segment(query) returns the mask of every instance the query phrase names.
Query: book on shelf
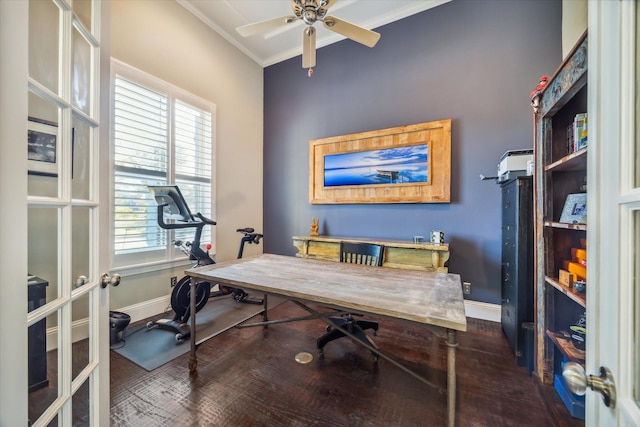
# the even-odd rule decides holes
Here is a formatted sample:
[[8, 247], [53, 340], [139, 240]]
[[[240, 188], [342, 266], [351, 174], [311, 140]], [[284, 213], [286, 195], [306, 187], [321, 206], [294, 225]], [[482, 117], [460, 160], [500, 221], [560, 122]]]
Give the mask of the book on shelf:
[[573, 153], [587, 146], [588, 139], [587, 120], [587, 113], [578, 113], [575, 117], [571, 125], [567, 126], [566, 131], [566, 144], [568, 153]]
[[575, 116], [570, 130], [567, 130], [568, 138], [567, 136], [568, 141], [567, 142], [569, 154], [570, 153], [577, 151], [587, 146], [588, 138], [587, 117], [587, 113], [580, 113]]

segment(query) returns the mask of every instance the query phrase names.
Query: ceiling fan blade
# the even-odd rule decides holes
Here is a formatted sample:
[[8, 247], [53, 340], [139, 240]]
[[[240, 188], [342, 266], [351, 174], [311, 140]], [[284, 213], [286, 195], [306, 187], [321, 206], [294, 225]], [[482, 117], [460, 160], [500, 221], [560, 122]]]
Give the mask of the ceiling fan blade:
[[311, 68], [315, 66], [316, 62], [316, 29], [312, 26], [307, 26], [303, 31], [303, 43], [302, 66], [304, 68]]
[[241, 36], [247, 37], [273, 29], [280, 27], [299, 19], [298, 17], [294, 16], [286, 16], [250, 24], [238, 27], [236, 29]]
[[340, 34], [350, 39], [369, 47], [374, 47], [380, 38], [380, 34], [343, 20], [341, 20], [332, 16], [327, 16], [323, 22], [325, 28]]

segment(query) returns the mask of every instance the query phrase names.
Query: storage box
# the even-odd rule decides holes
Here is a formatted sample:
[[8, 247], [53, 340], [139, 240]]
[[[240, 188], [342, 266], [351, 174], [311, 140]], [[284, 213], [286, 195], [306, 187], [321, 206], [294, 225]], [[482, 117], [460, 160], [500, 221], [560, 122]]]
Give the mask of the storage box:
[[587, 280], [586, 273], [586, 267], [576, 262], [570, 261], [563, 261], [563, 266], [566, 271], [575, 275], [577, 280]]
[[573, 260], [577, 262], [581, 265], [585, 265], [586, 267], [587, 254], [586, 249], [578, 248], [572, 248], [571, 251]]
[[572, 417], [581, 419], [585, 419], [585, 397], [573, 394], [566, 386], [561, 374], [554, 374], [554, 386], [555, 388]]
[[509, 150], [503, 154], [498, 165], [498, 177], [500, 177], [507, 173], [515, 171], [526, 171], [527, 167], [527, 163], [529, 160], [533, 160], [533, 149], [522, 149], [518, 150]]
[[566, 287], [571, 288], [573, 287], [573, 283], [575, 282], [575, 274], [569, 272], [565, 270], [560, 269], [559, 272], [559, 283]]

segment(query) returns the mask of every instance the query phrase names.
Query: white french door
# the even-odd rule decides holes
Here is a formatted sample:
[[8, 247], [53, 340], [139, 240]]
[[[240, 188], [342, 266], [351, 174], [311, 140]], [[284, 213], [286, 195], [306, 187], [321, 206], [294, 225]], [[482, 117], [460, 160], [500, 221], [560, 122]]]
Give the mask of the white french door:
[[587, 285], [587, 374], [598, 375], [601, 367], [607, 367], [613, 374], [616, 392], [615, 405], [605, 406], [599, 393], [587, 391], [586, 424], [590, 426], [640, 426], [640, 93], [640, 5], [638, 0], [589, 1], [589, 156], [588, 179], [589, 188], [588, 213], [588, 276], [594, 278]]
[[[11, 133], [2, 133], [2, 165], [13, 168], [13, 181], [2, 174], [0, 193], [23, 202], [3, 207], [2, 231], [11, 230], [6, 209], [13, 208], [22, 217], [16, 223], [14, 251], [20, 262], [2, 264], [4, 273], [17, 280], [1, 284], [6, 289], [27, 286], [28, 291], [19, 290], [20, 300], [13, 301], [12, 313], [0, 314], [0, 324], [9, 325], [8, 315], [20, 316], [13, 334], [23, 336], [15, 346], [4, 345], [11, 340], [3, 326], [3, 344], [0, 356], [7, 360], [21, 360], [13, 373], [2, 369], [0, 425], [27, 425], [27, 418], [33, 426], [109, 425], [109, 388], [108, 285], [101, 275], [108, 270], [108, 247], [99, 244], [107, 222], [101, 200], [106, 202], [105, 183], [98, 178], [108, 162], [99, 162], [100, 153], [104, 156], [107, 138], [101, 138], [100, 84], [101, 64], [100, 30], [103, 23], [100, 12], [109, 8], [108, 2], [92, 0], [30, 0], [18, 2], [2, 2], [2, 24], [17, 29], [23, 37], [11, 37], [17, 46], [12, 56], [18, 60], [14, 65], [2, 53], [2, 78], [14, 77], [18, 87], [9, 94], [3, 93], [3, 113], [11, 114], [13, 126]], [[10, 103], [18, 107], [11, 112], [4, 108]], [[2, 48], [7, 34], [2, 31]]]

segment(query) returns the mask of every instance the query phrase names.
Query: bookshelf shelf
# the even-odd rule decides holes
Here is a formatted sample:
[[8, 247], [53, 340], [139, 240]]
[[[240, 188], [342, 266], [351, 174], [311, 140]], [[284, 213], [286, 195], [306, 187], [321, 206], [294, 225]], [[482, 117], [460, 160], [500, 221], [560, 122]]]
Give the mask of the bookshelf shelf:
[[579, 171], [586, 170], [587, 152], [587, 146], [575, 152], [571, 153], [560, 159], [544, 167], [545, 172], [572, 171]]
[[547, 331], [547, 335], [553, 343], [568, 360], [583, 364], [585, 364], [585, 352], [582, 350], [576, 348], [572, 343], [570, 339], [564, 333], [560, 333], [551, 331]]
[[578, 304], [585, 308], [586, 308], [586, 299], [585, 294], [579, 293], [573, 289], [567, 287], [561, 284], [557, 278], [545, 277], [545, 281], [556, 289], [564, 294], [569, 298]]

